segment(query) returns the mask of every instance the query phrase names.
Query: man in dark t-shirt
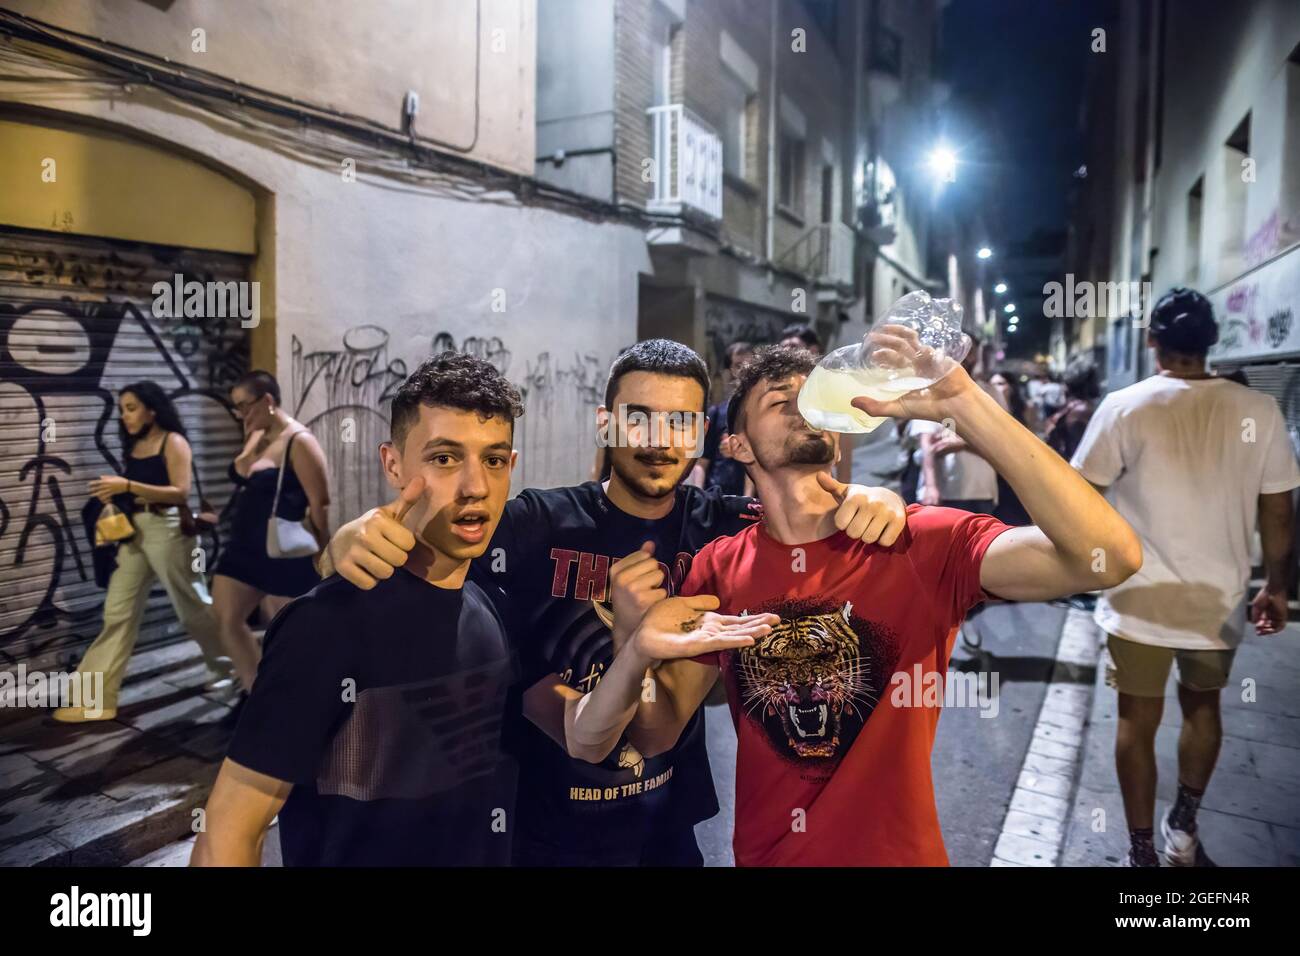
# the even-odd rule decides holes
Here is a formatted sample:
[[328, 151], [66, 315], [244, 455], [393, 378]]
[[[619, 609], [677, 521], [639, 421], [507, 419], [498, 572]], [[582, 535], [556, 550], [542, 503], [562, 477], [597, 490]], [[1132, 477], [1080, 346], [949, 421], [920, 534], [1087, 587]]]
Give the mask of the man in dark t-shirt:
[[503, 624], [485, 590], [465, 580], [472, 559], [484, 551], [504, 510], [513, 462], [513, 420], [522, 410], [518, 392], [488, 362], [448, 353], [422, 364], [402, 385], [392, 403], [392, 440], [380, 449], [389, 484], [406, 491], [411, 526], [418, 528], [406, 566], [371, 591], [361, 591], [334, 577], [288, 605], [269, 627], [263, 660], [230, 749], [216, 780], [192, 859], [196, 865], [257, 865], [267, 827], [278, 814], [285, 865], [503, 865], [510, 860], [515, 770], [502, 745], [507, 691], [520, 675]]
[[[503, 588], [515, 612], [509, 620], [525, 673], [544, 675], [522, 694], [523, 714], [517, 745], [520, 773], [514, 862], [518, 865], [701, 865], [693, 826], [719, 811], [706, 749], [703, 712], [694, 715], [672, 746], [654, 754], [641, 753], [618, 728], [612, 735], [578, 738], [573, 734], [572, 717], [584, 696], [610, 675], [616, 649], [636, 625], [642, 608], [658, 596], [674, 594], [694, 553], [708, 542], [751, 525], [759, 513], [754, 501], [682, 484], [699, 444], [709, 379], [703, 360], [686, 346], [665, 340], [647, 340], [622, 353], [612, 367], [600, 416], [601, 439], [608, 443], [612, 470], [608, 482], [545, 490], [526, 490], [510, 501], [490, 546], [474, 564], [472, 579]], [[328, 548], [339, 573], [362, 588], [374, 586], [402, 564], [409, 534], [394, 518], [396, 504], [371, 511], [339, 529]], [[853, 488], [838, 518], [853, 538], [893, 538], [903, 529], [903, 503], [884, 490]]]
[[[679, 485], [672, 496], [672, 510], [661, 519], [638, 517], [618, 508], [599, 482], [588, 482], [575, 487], [524, 491], [510, 501], [487, 554], [475, 563], [471, 576], [486, 583], [501, 580], [517, 613], [520, 652], [528, 673], [553, 674], [564, 687], [581, 694], [595, 687], [610, 664], [616, 645], [608, 620], [612, 565], [650, 541], [663, 563], [661, 585], [668, 594], [674, 594], [691, 555], [714, 537], [737, 532], [758, 517], [754, 502]], [[671, 751], [651, 757], [642, 756], [625, 737], [597, 764], [570, 757], [564, 745], [562, 726], [547, 731], [530, 720], [521, 725], [518, 739], [522, 798], [519, 802], [515, 861], [520, 865], [678, 865], [701, 862], [692, 827], [719, 812], [706, 750], [704, 720], [701, 712]], [[552, 688], [544, 685], [525, 696], [530, 716], [545, 715]], [[501, 573], [492, 572], [492, 554], [505, 557]]]
[[[282, 857], [287, 866], [394, 865], [507, 865], [510, 855], [509, 821], [514, 807], [515, 771], [512, 761], [501, 758], [501, 737], [507, 690], [515, 680], [515, 667], [503, 627], [485, 593], [471, 581], [456, 589], [437, 587], [411, 573], [401, 573], [362, 593], [337, 577], [329, 579], [280, 614], [266, 636], [266, 653], [228, 755], [233, 763], [294, 785], [278, 817]], [[437, 628], [413, 630], [411, 621], [439, 621]]]

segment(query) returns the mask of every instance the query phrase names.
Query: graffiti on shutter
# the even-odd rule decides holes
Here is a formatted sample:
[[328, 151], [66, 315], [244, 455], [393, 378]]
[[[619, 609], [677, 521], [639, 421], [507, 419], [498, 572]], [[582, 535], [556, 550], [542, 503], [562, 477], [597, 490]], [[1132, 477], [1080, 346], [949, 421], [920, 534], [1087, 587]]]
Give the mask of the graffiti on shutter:
[[[178, 275], [201, 281], [246, 281], [250, 259], [236, 255], [0, 228], [0, 662], [54, 667], [80, 655], [98, 633], [105, 593], [94, 584], [90, 550], [80, 516], [92, 478], [122, 471], [116, 405], [119, 389], [139, 379], [157, 382], [173, 398], [189, 434], [202, 494], [224, 510], [233, 491], [225, 471], [241, 447], [242, 430], [229, 405], [228, 389], [248, 367], [248, 334], [237, 317], [160, 318], [153, 315], [153, 285]], [[138, 648], [171, 641], [183, 635], [161, 587], [155, 586], [145, 611]], [[193, 489], [190, 506], [197, 507], [199, 489]]]

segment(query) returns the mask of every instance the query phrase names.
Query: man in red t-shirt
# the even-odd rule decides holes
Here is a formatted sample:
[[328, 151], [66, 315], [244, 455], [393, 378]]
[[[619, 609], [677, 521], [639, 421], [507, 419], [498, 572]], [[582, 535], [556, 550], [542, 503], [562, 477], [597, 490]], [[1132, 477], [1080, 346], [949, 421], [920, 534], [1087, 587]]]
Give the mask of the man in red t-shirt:
[[[766, 513], [762, 523], [708, 544], [696, 555], [679, 595], [647, 609], [624, 652], [654, 670], [653, 694], [614, 701], [615, 685], [596, 687], [587, 704], [628, 721], [629, 738], [646, 754], [667, 748], [722, 674], [738, 736], [734, 846], [737, 865], [947, 865], [931, 781], [931, 752], [955, 630], [970, 608], [987, 599], [1040, 600], [1116, 585], [1141, 566], [1141, 546], [1134, 532], [1091, 486], [956, 367], [930, 388], [886, 403], [859, 397], [854, 404], [869, 415], [947, 421], [1005, 477], [1037, 524], [1013, 529], [989, 516], [936, 507], [911, 506], [905, 531], [892, 545], [862, 544], [834, 525], [839, 484], [828, 474], [836, 452], [836, 435], [811, 429], [797, 411], [796, 396], [814, 362], [802, 349], [766, 349], [743, 369], [728, 411], [731, 452], [753, 478]], [[728, 620], [712, 614], [712, 594], [725, 614], [768, 615], [750, 640], [725, 646], [701, 636]], [[935, 358], [905, 329], [883, 332], [898, 361], [924, 369]], [[637, 604], [615, 584], [615, 615]]]

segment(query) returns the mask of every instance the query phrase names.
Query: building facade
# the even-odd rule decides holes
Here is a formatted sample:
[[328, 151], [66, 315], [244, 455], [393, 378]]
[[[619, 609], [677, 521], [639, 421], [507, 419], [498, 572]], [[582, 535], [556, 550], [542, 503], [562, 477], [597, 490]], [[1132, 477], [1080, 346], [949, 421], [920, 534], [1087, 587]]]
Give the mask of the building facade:
[[643, 214], [648, 267], [638, 274], [637, 336], [666, 336], [693, 345], [719, 372], [724, 350], [733, 341], [771, 342], [788, 323], [810, 322], [829, 347], [859, 339], [871, 318], [913, 288], [946, 289], [944, 278], [927, 275], [929, 205], [917, 183], [933, 131], [937, 88], [933, 59], [940, 4], [804, 0], [549, 0], [538, 9], [537, 178]]
[[[243, 439], [227, 390], [249, 368], [271, 369], [281, 381], [286, 408], [319, 435], [329, 462], [334, 525], [388, 497], [374, 447], [387, 436], [389, 398], [423, 358], [449, 347], [489, 359], [526, 393], [514, 487], [563, 485], [587, 478], [594, 451], [594, 417], [612, 358], [639, 338], [667, 335], [696, 347], [716, 371], [731, 340], [772, 341], [789, 322], [810, 321], [830, 346], [858, 339], [873, 316], [912, 288], [947, 289], [946, 277], [927, 270], [931, 208], [921, 182], [939, 98], [933, 57], [941, 3], [897, 0], [446, 0], [361, 8], [207, 0], [142, 5], [134, 0], [12, 0], [0, 15], [0, 438], [8, 447], [0, 485], [0, 656], [34, 666], [67, 664], [97, 633], [103, 593], [95, 587], [80, 513], [90, 479], [121, 467], [113, 404], [122, 385], [151, 378], [172, 393], [192, 434], [201, 492], [221, 509], [232, 493], [225, 471]], [[256, 316], [164, 305], [156, 290], [180, 282], [241, 289], [256, 300]], [[180, 636], [161, 591], [149, 603], [142, 645]]]
[[[449, 347], [483, 356], [524, 389], [526, 413], [517, 426], [517, 487], [555, 485], [584, 479], [594, 452], [594, 417], [611, 359], [637, 335], [638, 273], [649, 268], [644, 234], [611, 212], [534, 182], [537, 9], [534, 0], [450, 0], [364, 7], [193, 0], [162, 4], [17, 1], [0, 14], [0, 320], [0, 438], [6, 447], [0, 485], [0, 657], [32, 667], [66, 663], [97, 633], [103, 592], [95, 587], [80, 514], [90, 479], [119, 469], [116, 391], [129, 382], [152, 378], [174, 395], [192, 435], [202, 492], [222, 508], [232, 494], [225, 470], [243, 440], [227, 389], [248, 368], [271, 369], [281, 381], [285, 407], [317, 433], [328, 457], [334, 524], [388, 498], [375, 447], [388, 433], [388, 400], [408, 372], [429, 355]], [[258, 297], [257, 317], [161, 308], [155, 288], [183, 280], [240, 285]], [[151, 599], [142, 643], [172, 639], [177, 627], [161, 591]]]
[[[1252, 386], [1266, 390], [1279, 401], [1296, 438], [1300, 441], [1300, 326], [1294, 317], [1300, 300], [1300, 6], [1286, 0], [1254, 0], [1228, 5], [1199, 0], [1119, 3], [1107, 51], [1097, 54], [1085, 112], [1093, 151], [1072, 227], [1071, 264], [1077, 278], [1110, 284], [1118, 292], [1149, 290], [1138, 308], [1098, 308], [1094, 313], [1060, 321], [1054, 332], [1054, 349], [1064, 358], [1087, 352], [1102, 358], [1108, 389], [1123, 387], [1154, 372], [1145, 340], [1150, 301], [1177, 284], [1197, 288], [1212, 299], [1220, 324], [1220, 341], [1210, 353], [1211, 365], [1221, 373], [1241, 369]], [[1114, 297], [1131, 304], [1133, 295]]]

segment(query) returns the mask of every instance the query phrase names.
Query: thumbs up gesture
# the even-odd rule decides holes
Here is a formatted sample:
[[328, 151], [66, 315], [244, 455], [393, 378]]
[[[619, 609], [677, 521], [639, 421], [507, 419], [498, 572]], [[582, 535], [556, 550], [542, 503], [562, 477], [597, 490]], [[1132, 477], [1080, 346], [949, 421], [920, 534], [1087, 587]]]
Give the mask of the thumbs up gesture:
[[839, 482], [827, 472], [818, 472], [817, 478], [821, 487], [835, 497], [838, 504], [834, 519], [836, 527], [851, 538], [888, 547], [894, 544], [906, 526], [906, 506], [900, 496], [889, 490]]
[[340, 527], [328, 544], [318, 569], [325, 577], [332, 570], [363, 590], [370, 590], [379, 580], [389, 578], [397, 568], [405, 564], [416, 543], [415, 535], [402, 524], [411, 510], [421, 499], [424, 492], [425, 479], [421, 476], [408, 482], [397, 499], [384, 506], [373, 509]]

